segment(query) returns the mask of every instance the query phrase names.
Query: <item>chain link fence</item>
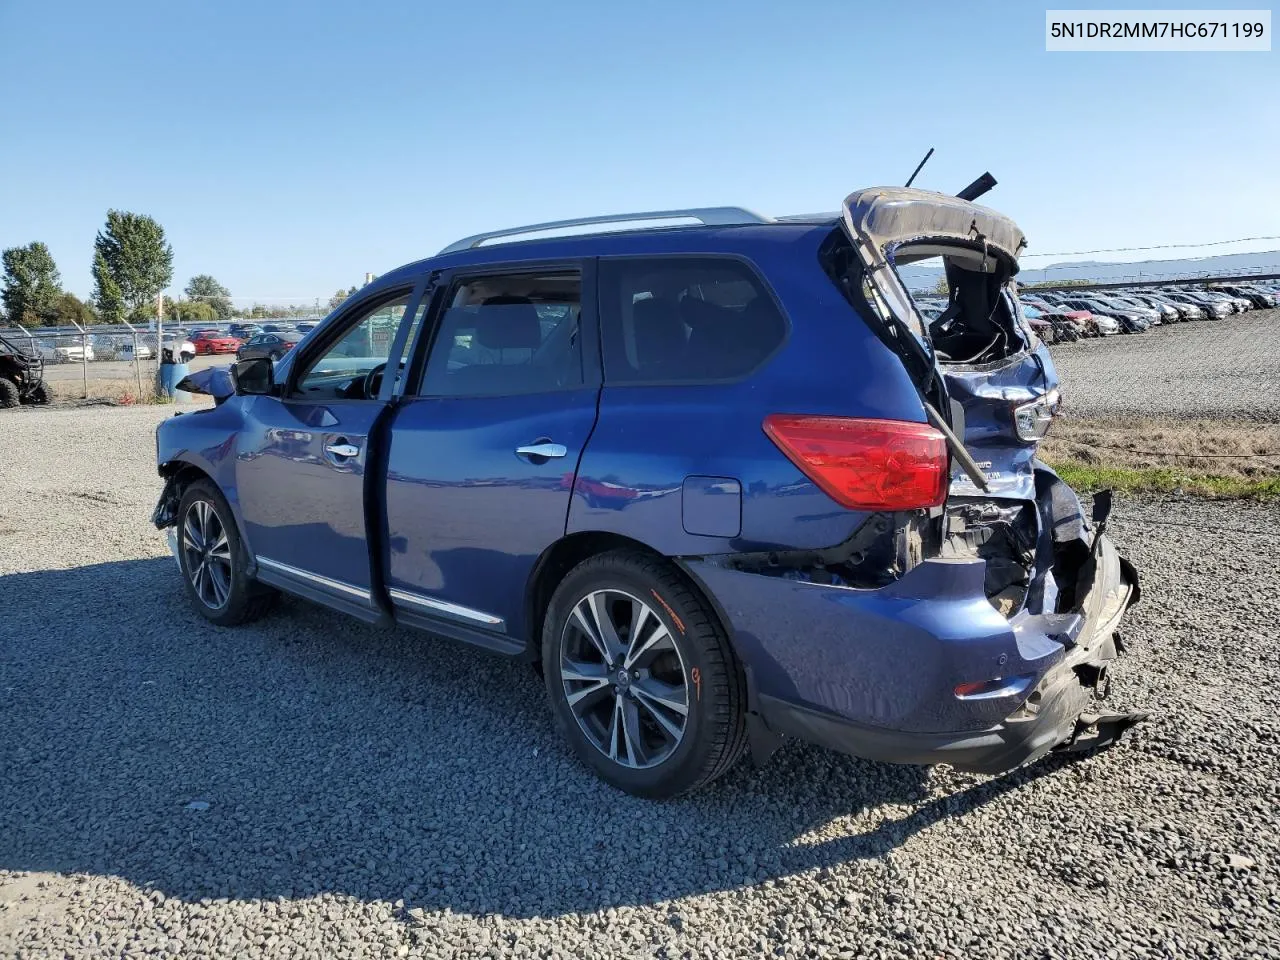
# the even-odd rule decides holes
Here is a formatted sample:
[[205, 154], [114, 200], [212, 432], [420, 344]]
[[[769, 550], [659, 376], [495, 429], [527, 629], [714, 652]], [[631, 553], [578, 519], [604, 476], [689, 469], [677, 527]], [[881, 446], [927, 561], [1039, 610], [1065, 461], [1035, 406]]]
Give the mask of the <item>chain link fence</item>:
[[188, 363], [194, 358], [194, 349], [183, 331], [164, 330], [163, 346], [158, 342], [155, 331], [123, 325], [99, 325], [83, 328], [44, 328], [0, 327], [0, 336], [22, 353], [42, 359], [45, 386], [51, 401], [95, 400], [126, 403], [152, 402], [157, 394], [157, 377], [163, 350], [168, 352], [166, 358]]

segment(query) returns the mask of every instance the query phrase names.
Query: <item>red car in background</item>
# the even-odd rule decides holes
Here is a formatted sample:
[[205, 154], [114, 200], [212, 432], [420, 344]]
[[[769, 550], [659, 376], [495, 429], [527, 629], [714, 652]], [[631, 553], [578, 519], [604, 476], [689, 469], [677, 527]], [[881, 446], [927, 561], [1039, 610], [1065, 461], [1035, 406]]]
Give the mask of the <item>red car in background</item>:
[[193, 333], [191, 339], [197, 355], [234, 353], [241, 347], [241, 341], [237, 338], [215, 330], [203, 330]]

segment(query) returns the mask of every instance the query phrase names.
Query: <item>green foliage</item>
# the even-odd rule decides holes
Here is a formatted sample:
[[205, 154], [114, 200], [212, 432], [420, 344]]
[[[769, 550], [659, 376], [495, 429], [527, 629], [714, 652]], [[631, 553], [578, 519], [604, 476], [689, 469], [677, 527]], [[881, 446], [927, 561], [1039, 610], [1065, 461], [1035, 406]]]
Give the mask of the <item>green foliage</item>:
[[11, 322], [30, 327], [40, 326], [50, 321], [54, 314], [58, 298], [61, 293], [60, 276], [55, 263], [46, 245], [37, 241], [24, 246], [5, 249], [2, 255], [4, 272], [0, 294], [5, 311]]
[[218, 322], [222, 319], [218, 314], [214, 304], [206, 300], [199, 300], [186, 299], [175, 301], [167, 301], [166, 306], [166, 322], [186, 322], [209, 323]]
[[934, 293], [939, 296], [945, 298], [949, 298], [950, 294], [950, 287], [945, 275], [940, 276], [934, 287]]
[[103, 321], [107, 323], [118, 323], [125, 315], [126, 311], [120, 289], [107, 266], [105, 258], [101, 252], [95, 251], [92, 269], [95, 281], [95, 290], [93, 300]]
[[354, 286], [350, 291], [339, 289], [335, 293], [330, 299], [328, 305], [330, 311], [334, 310], [342, 304], [351, 294], [355, 292]]
[[212, 308], [213, 316], [201, 320], [215, 320], [219, 322], [229, 320], [233, 314], [233, 306], [230, 295], [230, 291], [219, 283], [211, 275], [198, 275], [191, 278], [184, 291], [188, 300], [205, 302]]
[[78, 325], [82, 327], [98, 323], [98, 314], [92, 305], [81, 300], [71, 292], [62, 292], [55, 301], [52, 315], [51, 322], [60, 326]]
[[109, 322], [117, 321], [122, 315], [139, 315], [172, 280], [173, 249], [166, 241], [163, 228], [150, 216], [123, 211], [109, 210], [104, 230], [96, 234], [93, 272], [95, 277], [95, 299], [103, 318]]

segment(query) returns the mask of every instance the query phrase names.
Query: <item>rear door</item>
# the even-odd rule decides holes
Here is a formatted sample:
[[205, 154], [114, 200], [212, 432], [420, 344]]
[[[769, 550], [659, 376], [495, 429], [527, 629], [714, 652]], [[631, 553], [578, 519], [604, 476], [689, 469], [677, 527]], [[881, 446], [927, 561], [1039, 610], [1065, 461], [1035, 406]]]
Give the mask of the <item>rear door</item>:
[[537, 627], [524, 621], [525, 588], [539, 555], [563, 536], [576, 467], [595, 423], [600, 384], [592, 261], [573, 261], [455, 273], [439, 285], [429, 338], [415, 353], [422, 370], [410, 371], [410, 389], [400, 403], [391, 426], [386, 489], [386, 583], [398, 618], [514, 654]]

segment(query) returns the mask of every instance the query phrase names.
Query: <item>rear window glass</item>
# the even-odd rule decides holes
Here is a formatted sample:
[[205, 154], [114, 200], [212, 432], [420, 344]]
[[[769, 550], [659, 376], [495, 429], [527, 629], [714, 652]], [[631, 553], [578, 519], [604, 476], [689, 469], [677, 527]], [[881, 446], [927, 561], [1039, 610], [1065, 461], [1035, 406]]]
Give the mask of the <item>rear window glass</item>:
[[741, 377], [756, 369], [786, 339], [787, 325], [777, 306], [753, 271], [743, 262], [716, 258], [654, 258], [601, 261], [599, 274], [602, 328], [606, 379], [611, 382], [647, 383], [731, 380]]

